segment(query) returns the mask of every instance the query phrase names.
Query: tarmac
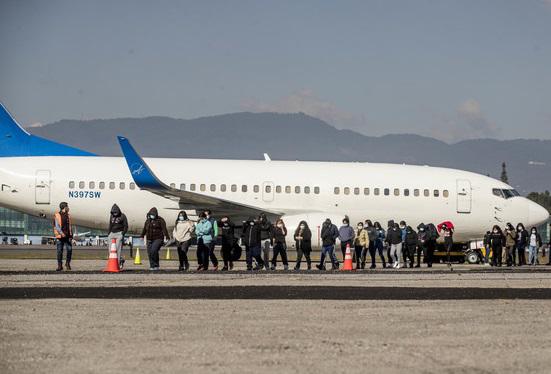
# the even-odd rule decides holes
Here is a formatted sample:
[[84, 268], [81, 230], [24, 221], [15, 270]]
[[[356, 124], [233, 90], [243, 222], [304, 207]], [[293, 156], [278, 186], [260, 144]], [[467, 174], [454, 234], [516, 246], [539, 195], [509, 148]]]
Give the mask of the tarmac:
[[269, 271], [247, 272], [240, 262], [232, 272], [179, 272], [175, 261], [161, 260], [161, 271], [149, 272], [144, 265], [128, 264], [122, 273], [102, 273], [105, 260], [77, 258], [72, 263], [72, 271], [55, 272], [55, 259], [0, 258], [0, 373], [52, 373], [95, 372], [170, 373], [175, 371], [241, 373], [275, 372], [304, 373], [366, 373], [548, 373], [551, 362], [550, 348], [551, 266], [496, 268], [480, 265], [453, 264], [453, 271], [443, 264], [417, 269], [378, 269], [349, 272], [291, 271]]

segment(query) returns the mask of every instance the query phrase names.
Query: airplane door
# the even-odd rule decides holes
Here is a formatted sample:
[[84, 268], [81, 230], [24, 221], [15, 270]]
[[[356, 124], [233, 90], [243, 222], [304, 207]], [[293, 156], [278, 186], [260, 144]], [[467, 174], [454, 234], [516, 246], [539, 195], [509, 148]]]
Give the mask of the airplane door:
[[274, 186], [273, 182], [264, 182], [262, 187], [262, 191], [263, 201], [268, 202], [272, 202], [274, 199]]
[[469, 180], [457, 180], [457, 213], [471, 213], [472, 199], [472, 193], [471, 184]]
[[50, 186], [51, 172], [48, 170], [39, 170], [36, 172], [35, 185], [35, 200], [36, 204], [50, 204]]

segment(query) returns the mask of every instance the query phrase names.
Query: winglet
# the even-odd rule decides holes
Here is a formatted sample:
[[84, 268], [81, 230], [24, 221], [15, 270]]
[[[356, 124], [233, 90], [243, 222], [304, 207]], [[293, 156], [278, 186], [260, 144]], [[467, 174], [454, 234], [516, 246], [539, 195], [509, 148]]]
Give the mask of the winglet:
[[167, 187], [158, 179], [145, 162], [132, 146], [127, 138], [121, 136], [117, 136], [123, 154], [128, 166], [133, 179], [137, 186], [142, 189], [154, 189], [165, 188]]

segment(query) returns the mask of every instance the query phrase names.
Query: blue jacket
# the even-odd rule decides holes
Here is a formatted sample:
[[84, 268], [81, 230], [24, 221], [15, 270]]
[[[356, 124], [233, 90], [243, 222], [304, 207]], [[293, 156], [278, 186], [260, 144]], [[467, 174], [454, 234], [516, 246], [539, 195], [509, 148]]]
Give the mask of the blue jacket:
[[339, 229], [339, 239], [341, 242], [345, 242], [350, 240], [354, 240], [355, 234], [354, 230], [350, 225], [346, 226], [342, 225]]
[[204, 244], [208, 244], [213, 240], [212, 233], [212, 229], [213, 231], [212, 225], [208, 220], [204, 219], [202, 219], [196, 224], [195, 231], [197, 238], [197, 240], [202, 239]]
[[402, 242], [405, 243], [406, 241], [407, 231], [407, 227], [402, 228], [404, 229], [401, 228], [401, 230]]

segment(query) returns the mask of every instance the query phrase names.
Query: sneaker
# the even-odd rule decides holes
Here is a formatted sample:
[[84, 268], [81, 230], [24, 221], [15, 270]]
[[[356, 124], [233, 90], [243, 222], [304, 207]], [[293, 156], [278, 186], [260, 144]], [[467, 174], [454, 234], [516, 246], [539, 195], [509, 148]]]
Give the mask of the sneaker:
[[369, 269], [375, 269], [376, 267], [376, 265], [371, 265]]
[[125, 260], [126, 259], [122, 258], [120, 260], [119, 266], [120, 270], [122, 270], [124, 266]]
[[216, 265], [213, 267], [213, 271], [218, 271], [218, 265]]
[[63, 266], [61, 264], [57, 264], [59, 265], [57, 266], [56, 271], [62, 271], [63, 270]]
[[296, 266], [294, 267], [294, 271], [300, 271], [300, 268]]
[[220, 270], [223, 271], [228, 271], [228, 267], [226, 266], [225, 266]]
[[316, 264], [316, 268], [321, 271], [326, 270], [325, 266], [323, 265]]
[[402, 268], [401, 267], [400, 263], [399, 265], [398, 263], [396, 267], [394, 268], [398, 269]]
[[288, 271], [289, 267], [288, 269], [288, 265], [284, 265], [284, 271]]
[[259, 265], [255, 266], [253, 270], [258, 271], [262, 270], [264, 268], [261, 266], [257, 266]]
[[202, 266], [197, 266], [199, 267], [195, 270], [198, 271], [202, 271], [203, 270], [203, 266], [201, 265]]
[[275, 271], [276, 268], [273, 264], [270, 268], [271, 271]]
[[420, 264], [416, 264], [418, 265], [415, 265], [415, 268], [420, 268]]
[[233, 270], [234, 264], [233, 266], [233, 262], [230, 262], [229, 265], [229, 270]]
[[71, 269], [70, 263], [68, 262], [65, 263], [66, 270], [70, 271]]
[[311, 270], [311, 266], [309, 263], [307, 266], [307, 270]]

